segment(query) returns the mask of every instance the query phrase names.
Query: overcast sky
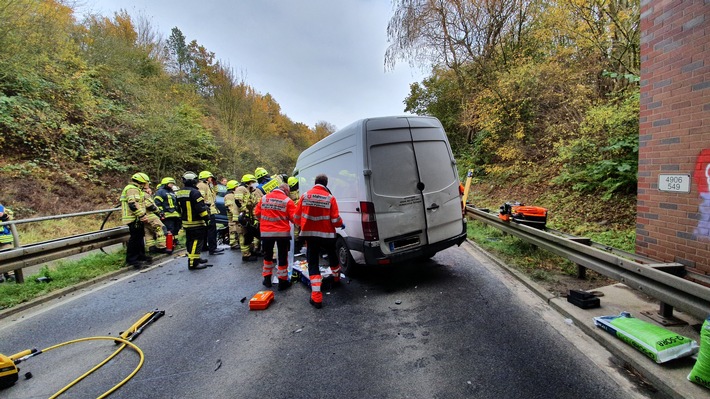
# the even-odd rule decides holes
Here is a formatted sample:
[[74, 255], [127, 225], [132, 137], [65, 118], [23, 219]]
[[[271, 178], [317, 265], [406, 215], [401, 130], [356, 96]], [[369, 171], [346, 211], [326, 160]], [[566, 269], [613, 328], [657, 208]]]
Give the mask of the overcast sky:
[[376, 116], [405, 114], [403, 101], [408, 94], [410, 83], [423, 80], [425, 72], [400, 62], [393, 71], [384, 71], [384, 54], [388, 45], [386, 28], [393, 11], [390, 0], [205, 0], [199, 1], [177, 0], [87, 0], [83, 9], [111, 17], [116, 10], [124, 9], [132, 15], [142, 14], [150, 20], [155, 28], [167, 39], [173, 27], [179, 27], [188, 42], [195, 40], [232, 67], [237, 76], [243, 76], [247, 83], [262, 94], [270, 93], [281, 106], [281, 111], [295, 122], [301, 122], [313, 127], [318, 121], [326, 121], [340, 128], [358, 119]]

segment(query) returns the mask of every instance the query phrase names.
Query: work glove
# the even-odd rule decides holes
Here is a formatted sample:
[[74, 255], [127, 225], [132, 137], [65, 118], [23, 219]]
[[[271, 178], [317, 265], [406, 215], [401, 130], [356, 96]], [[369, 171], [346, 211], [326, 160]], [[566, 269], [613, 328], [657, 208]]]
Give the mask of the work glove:
[[346, 227], [344, 223], [339, 227], [339, 228], [344, 230]]
[[4, 214], [0, 217], [0, 221], [5, 222], [9, 220], [9, 215], [5, 213], [6, 214]]

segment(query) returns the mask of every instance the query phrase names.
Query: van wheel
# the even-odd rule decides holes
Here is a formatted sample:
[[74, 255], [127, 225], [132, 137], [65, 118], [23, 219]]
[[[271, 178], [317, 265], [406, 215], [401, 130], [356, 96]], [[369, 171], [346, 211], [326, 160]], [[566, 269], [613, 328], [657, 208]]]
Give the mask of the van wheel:
[[350, 277], [356, 273], [357, 265], [352, 256], [343, 238], [339, 237], [336, 241], [336, 250], [338, 261], [341, 266], [343, 273]]

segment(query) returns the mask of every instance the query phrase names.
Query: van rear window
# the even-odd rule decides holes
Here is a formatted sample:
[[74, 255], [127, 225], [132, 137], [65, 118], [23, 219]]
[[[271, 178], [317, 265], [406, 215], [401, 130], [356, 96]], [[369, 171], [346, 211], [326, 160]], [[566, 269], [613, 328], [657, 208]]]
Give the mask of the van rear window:
[[454, 168], [447, 145], [444, 141], [419, 141], [414, 143], [421, 181], [425, 183], [424, 193], [437, 192], [449, 187], [456, 179], [454, 172]]
[[372, 172], [371, 179], [371, 186], [374, 194], [381, 196], [402, 197], [419, 193], [417, 190], [418, 176], [412, 172], [416, 170], [414, 152], [414, 148], [411, 142], [399, 142], [372, 146], [370, 149], [370, 164]]

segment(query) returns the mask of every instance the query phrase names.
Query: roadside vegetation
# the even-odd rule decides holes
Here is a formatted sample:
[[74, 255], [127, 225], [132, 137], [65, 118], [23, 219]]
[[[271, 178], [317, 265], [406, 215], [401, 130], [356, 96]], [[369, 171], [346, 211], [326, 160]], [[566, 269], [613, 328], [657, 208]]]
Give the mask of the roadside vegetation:
[[38, 273], [25, 277], [25, 283], [19, 284], [12, 282], [7, 282], [0, 284], [0, 310], [12, 307], [61, 289], [74, 286], [79, 283], [119, 270], [124, 267], [125, 259], [125, 251], [119, 251], [112, 253], [99, 253], [88, 255], [80, 260], [60, 261], [53, 267], [43, 266]]

